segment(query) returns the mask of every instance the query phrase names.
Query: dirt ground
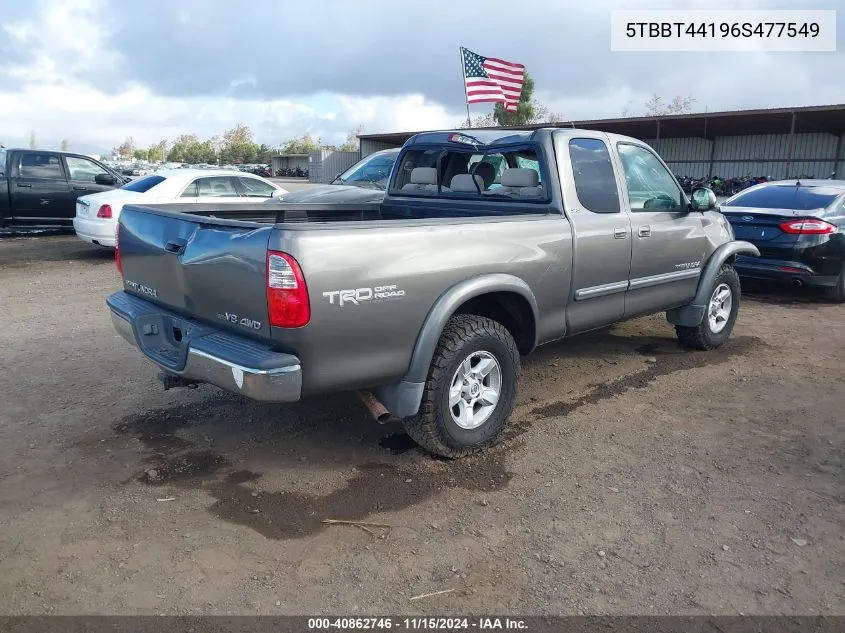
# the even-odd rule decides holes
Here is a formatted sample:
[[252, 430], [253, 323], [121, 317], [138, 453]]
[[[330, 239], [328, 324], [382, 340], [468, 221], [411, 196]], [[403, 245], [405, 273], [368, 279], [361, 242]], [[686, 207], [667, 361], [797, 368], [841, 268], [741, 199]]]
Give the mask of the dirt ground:
[[[255, 404], [209, 387], [163, 392], [149, 363], [114, 333], [103, 300], [120, 284], [110, 255], [67, 236], [0, 240], [0, 351], [0, 613], [11, 614], [486, 614], [845, 614], [845, 383], [845, 306], [828, 304], [809, 293], [758, 288], [745, 297], [734, 336], [725, 348], [711, 353], [682, 353], [663, 316], [650, 317], [543, 348], [524, 361], [518, 405], [506, 441], [486, 454], [457, 462], [436, 461], [414, 448], [399, 426], [375, 424], [352, 395], [342, 394], [286, 406]], [[325, 519], [377, 522], [387, 528], [323, 524]], [[452, 592], [411, 601], [412, 596], [446, 590]]]

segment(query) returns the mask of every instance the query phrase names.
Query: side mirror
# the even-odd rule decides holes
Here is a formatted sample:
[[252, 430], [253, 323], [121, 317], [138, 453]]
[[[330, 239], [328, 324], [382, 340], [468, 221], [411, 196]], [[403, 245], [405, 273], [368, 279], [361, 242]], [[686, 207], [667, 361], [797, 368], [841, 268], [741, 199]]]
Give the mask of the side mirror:
[[272, 192], [271, 197], [272, 200], [281, 200], [283, 197], [287, 192], [277, 189]]
[[717, 201], [715, 193], [710, 189], [706, 187], [701, 187], [694, 189], [691, 193], [691, 206], [692, 210], [702, 212], [708, 211], [714, 209], [717, 205]]
[[109, 174], [104, 174], [100, 173], [95, 175], [95, 183], [97, 184], [109, 186], [117, 183], [116, 179], [113, 175]]

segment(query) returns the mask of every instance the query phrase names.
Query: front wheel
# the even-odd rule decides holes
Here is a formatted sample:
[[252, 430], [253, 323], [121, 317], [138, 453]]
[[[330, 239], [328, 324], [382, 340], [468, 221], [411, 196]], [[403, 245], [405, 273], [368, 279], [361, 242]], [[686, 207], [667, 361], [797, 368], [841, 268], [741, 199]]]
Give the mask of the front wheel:
[[738, 313], [741, 293], [739, 277], [733, 267], [728, 264], [723, 264], [712, 283], [705, 314], [700, 324], [692, 327], [675, 325], [676, 333], [682, 346], [690, 349], [709, 350], [719, 347], [729, 338], [735, 323]]
[[407, 434], [424, 449], [438, 456], [454, 459], [479, 451], [493, 444], [499, 439], [514, 406], [519, 370], [519, 355], [515, 342], [509, 332], [499, 323], [489, 318], [472, 315], [456, 315], [446, 324], [431, 363], [418, 415], [403, 421]]

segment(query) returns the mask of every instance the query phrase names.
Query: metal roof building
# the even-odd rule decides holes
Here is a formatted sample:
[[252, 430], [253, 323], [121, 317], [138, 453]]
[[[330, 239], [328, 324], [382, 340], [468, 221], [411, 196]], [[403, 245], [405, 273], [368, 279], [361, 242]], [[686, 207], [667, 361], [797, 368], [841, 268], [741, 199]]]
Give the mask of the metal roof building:
[[[725, 178], [749, 175], [773, 178], [804, 177], [829, 178], [834, 172], [841, 177], [845, 172], [845, 105], [835, 105], [717, 112], [692, 114], [574, 121], [510, 127], [506, 129], [529, 130], [544, 127], [570, 127], [605, 131], [634, 137], [650, 143], [678, 175], [694, 177], [718, 176]], [[361, 157], [367, 156], [375, 151], [400, 146], [417, 132], [359, 135]]]

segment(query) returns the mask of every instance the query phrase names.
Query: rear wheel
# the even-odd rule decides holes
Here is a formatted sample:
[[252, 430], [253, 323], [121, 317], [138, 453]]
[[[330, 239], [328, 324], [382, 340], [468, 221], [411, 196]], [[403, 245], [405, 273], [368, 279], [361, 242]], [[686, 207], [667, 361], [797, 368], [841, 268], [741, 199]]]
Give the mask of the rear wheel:
[[499, 439], [514, 405], [519, 369], [519, 355], [514, 339], [501, 324], [489, 318], [472, 315], [457, 315], [448, 322], [441, 336], [430, 367], [419, 412], [416, 416], [403, 421], [407, 433], [423, 448], [436, 455], [454, 459], [479, 451], [493, 444]]
[[728, 264], [724, 264], [717, 274], [712, 284], [704, 317], [699, 325], [692, 327], [675, 325], [677, 336], [682, 346], [692, 349], [707, 350], [719, 347], [729, 338], [737, 317], [740, 301], [740, 283], [736, 271]]
[[842, 303], [845, 302], [845, 263], [843, 265], [834, 287], [826, 288], [826, 296], [831, 300]]

